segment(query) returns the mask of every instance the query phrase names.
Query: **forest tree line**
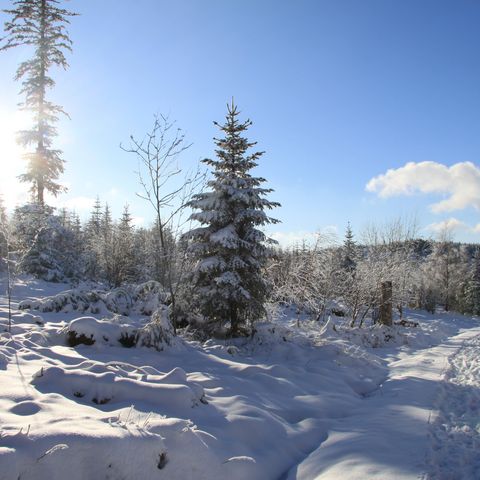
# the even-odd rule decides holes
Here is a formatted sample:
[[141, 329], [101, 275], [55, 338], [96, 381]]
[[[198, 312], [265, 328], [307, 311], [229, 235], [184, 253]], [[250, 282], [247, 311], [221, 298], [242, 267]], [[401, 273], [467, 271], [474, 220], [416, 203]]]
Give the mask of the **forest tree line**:
[[[398, 221], [384, 228], [371, 226], [360, 234], [358, 241], [348, 225], [343, 242], [333, 237], [319, 234], [314, 244], [302, 243], [286, 248], [271, 245], [265, 269], [269, 289], [268, 302], [292, 304], [315, 319], [323, 320], [332, 310], [348, 317], [351, 324], [361, 326], [366, 318], [375, 317], [378, 308], [381, 282], [388, 280], [393, 282], [394, 306], [401, 315], [405, 307], [424, 309], [433, 313], [437, 307], [467, 314], [480, 315], [480, 249], [478, 245], [455, 242], [445, 231], [437, 240], [417, 238], [405, 223]], [[41, 208], [35, 203], [17, 207], [8, 219], [4, 206], [0, 206], [2, 232], [9, 232], [7, 246], [7, 235], [0, 235], [1, 269], [5, 272], [7, 255], [18, 260], [17, 271], [30, 274], [49, 281], [63, 281], [72, 283], [91, 282], [103, 285], [108, 288], [154, 280], [165, 286], [168, 278], [172, 278], [175, 285], [186, 280], [193, 266], [187, 255], [188, 242], [165, 228], [166, 248], [162, 249], [157, 226], [135, 227], [127, 204], [120, 219], [113, 219], [109, 206], [97, 199], [87, 220], [82, 222], [77, 213], [65, 209]]]

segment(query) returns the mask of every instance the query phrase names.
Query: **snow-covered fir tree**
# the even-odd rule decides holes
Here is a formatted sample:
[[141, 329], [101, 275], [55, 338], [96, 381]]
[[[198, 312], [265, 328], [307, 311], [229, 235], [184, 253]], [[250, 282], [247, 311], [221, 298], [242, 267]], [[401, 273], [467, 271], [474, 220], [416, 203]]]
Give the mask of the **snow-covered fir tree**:
[[134, 231], [132, 223], [132, 219], [128, 205], [125, 205], [120, 222], [116, 224], [113, 233], [111, 257], [112, 261], [112, 282], [114, 286], [120, 286], [122, 283], [134, 280], [135, 274], [134, 238]]
[[99, 197], [97, 195], [91, 214], [90, 219], [88, 220], [86, 229], [90, 233], [94, 234], [96, 236], [100, 235], [102, 219], [102, 205]]
[[19, 132], [19, 142], [25, 146], [34, 145], [34, 150], [26, 155], [28, 162], [27, 172], [19, 177], [22, 181], [31, 183], [31, 191], [39, 205], [44, 204], [44, 190], [56, 195], [64, 189], [57, 181], [64, 168], [60, 150], [52, 148], [52, 140], [56, 133], [55, 123], [60, 113], [65, 113], [62, 107], [47, 100], [47, 90], [55, 86], [55, 80], [48, 74], [52, 67], [61, 67], [66, 69], [68, 65], [64, 53], [71, 50], [71, 43], [65, 27], [69, 22], [68, 17], [76, 14], [59, 7], [57, 0], [18, 0], [13, 2], [14, 9], [3, 10], [12, 17], [5, 23], [6, 41], [0, 49], [4, 50], [22, 45], [33, 47], [34, 51], [32, 58], [24, 61], [18, 67], [15, 79], [22, 80], [21, 94], [25, 94], [25, 100], [21, 106], [32, 113], [34, 118], [34, 124], [30, 129]]
[[101, 246], [103, 238], [101, 234], [102, 218], [103, 214], [102, 209], [102, 205], [98, 196], [97, 196], [89, 219], [84, 230], [84, 243], [85, 247], [84, 256], [84, 267], [86, 278], [93, 280], [98, 280], [101, 276]]
[[113, 222], [109, 205], [106, 202], [101, 223], [101, 233], [99, 249], [100, 251], [100, 260], [101, 270], [103, 274], [103, 277], [111, 286], [114, 282], [114, 275], [113, 271], [114, 269], [112, 253], [114, 236], [113, 235]]
[[15, 243], [15, 250], [20, 259], [20, 268], [25, 272], [49, 281], [60, 281], [66, 277], [62, 263], [61, 243], [66, 234], [58, 217], [54, 215], [52, 207], [42, 206], [35, 204], [28, 204], [15, 209], [12, 220], [12, 232]]
[[85, 269], [84, 248], [82, 227], [80, 219], [76, 213], [70, 212], [63, 208], [60, 213], [59, 219], [63, 232], [58, 239], [58, 243], [59, 259], [63, 274], [67, 279], [77, 280], [83, 277]]
[[279, 203], [269, 201], [265, 196], [273, 190], [261, 187], [265, 179], [252, 176], [249, 172], [255, 167], [263, 152], [247, 153], [256, 143], [249, 142], [243, 135], [253, 122], [249, 120], [242, 122], [238, 120], [239, 112], [233, 102], [228, 107], [225, 125], [215, 123], [225, 137], [215, 140], [217, 158], [203, 160], [213, 171], [213, 179], [208, 182], [209, 191], [195, 195], [190, 203], [191, 208], [199, 211], [192, 214], [191, 219], [202, 224], [185, 235], [190, 241], [189, 252], [195, 260], [191, 281], [193, 288], [193, 305], [206, 321], [205, 329], [219, 331], [229, 324], [231, 336], [239, 333], [239, 328], [247, 322], [256, 320], [264, 316], [264, 305], [268, 289], [263, 270], [268, 254], [268, 245], [271, 241], [258, 227], [279, 222], [267, 215], [265, 211], [277, 207]]

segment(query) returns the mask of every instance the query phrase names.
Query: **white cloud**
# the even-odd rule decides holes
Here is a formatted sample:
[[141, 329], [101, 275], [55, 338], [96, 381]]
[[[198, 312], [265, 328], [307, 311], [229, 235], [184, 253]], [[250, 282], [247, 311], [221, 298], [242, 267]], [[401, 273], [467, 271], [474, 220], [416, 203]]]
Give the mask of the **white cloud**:
[[446, 199], [431, 205], [431, 209], [436, 213], [453, 211], [473, 207], [480, 210], [480, 168], [471, 162], [461, 162], [448, 167], [442, 164], [431, 161], [418, 162], [420, 163], [409, 162], [404, 166], [397, 169], [390, 169], [385, 173], [372, 178], [366, 185], [366, 190], [377, 194], [383, 198], [404, 195], [411, 195], [416, 193], [448, 195]]
[[447, 232], [452, 233], [459, 230], [466, 230], [475, 231], [475, 229], [471, 229], [468, 225], [461, 221], [455, 218], [451, 217], [442, 221], [430, 224], [425, 228], [428, 230], [438, 234], [438, 233]]
[[475, 233], [479, 233], [480, 235], [480, 223], [478, 224], [474, 227], [473, 226], [472, 231]]

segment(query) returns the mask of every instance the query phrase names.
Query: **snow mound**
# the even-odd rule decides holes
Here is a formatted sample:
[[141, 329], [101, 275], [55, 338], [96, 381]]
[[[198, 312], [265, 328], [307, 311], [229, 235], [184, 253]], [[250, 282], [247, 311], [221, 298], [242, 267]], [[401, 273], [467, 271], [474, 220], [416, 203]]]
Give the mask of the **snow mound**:
[[160, 408], [170, 412], [194, 407], [202, 403], [206, 403], [202, 386], [188, 380], [185, 371], [177, 367], [167, 373], [152, 374], [143, 369], [124, 364], [111, 363], [106, 365], [96, 362], [87, 361], [73, 367], [51, 367], [43, 368], [34, 375], [31, 384], [44, 393], [55, 393], [83, 402], [91, 402], [97, 405], [116, 405], [112, 408], [118, 408], [118, 404], [154, 404], [156, 409]]
[[2, 431], [2, 445], [0, 449], [0, 463], [2, 467], [2, 479], [43, 480], [74, 480], [97, 479], [150, 480], [165, 478], [171, 480], [227, 478], [231, 480], [242, 480], [246, 478], [255, 478], [256, 467], [253, 458], [237, 456], [225, 459], [212, 448], [219, 442], [210, 435], [200, 430], [189, 420], [168, 418], [155, 414], [141, 414], [128, 407], [114, 417], [100, 419], [87, 415], [79, 421], [61, 420], [42, 424], [40, 428], [25, 429], [18, 431]]
[[59, 480], [66, 479], [75, 480], [101, 478], [110, 479], [120, 478], [131, 479], [137, 478], [140, 471], [143, 479], [155, 479], [162, 475], [160, 467], [167, 473], [168, 455], [162, 436], [131, 425], [128, 429], [116, 428], [103, 429], [101, 435], [93, 435], [93, 429], [99, 430], [102, 423], [87, 417], [81, 424], [73, 425], [63, 421], [43, 432], [24, 434], [23, 432], [12, 435], [2, 435], [2, 447], [0, 447], [0, 458], [2, 466], [2, 478], [20, 478], [24, 480], [36, 480], [40, 479]]
[[115, 317], [111, 319], [107, 319], [99, 320], [93, 317], [79, 317], [71, 321], [66, 328], [67, 337], [67, 341], [70, 346], [75, 346], [79, 344], [94, 345], [107, 345], [116, 346], [120, 345], [127, 346], [133, 346], [135, 343], [136, 329], [130, 325], [124, 323], [125, 321], [120, 317]]
[[102, 346], [102, 345], [130, 347], [135, 346], [153, 348], [160, 351], [170, 348], [180, 348], [183, 344], [182, 340], [176, 337], [173, 326], [169, 318], [168, 307], [162, 305], [152, 316], [148, 323], [132, 322], [125, 317], [117, 315], [112, 318], [105, 318], [101, 320], [91, 316], [82, 317], [72, 320], [63, 331], [67, 334], [67, 342], [69, 346], [74, 347], [80, 344]]

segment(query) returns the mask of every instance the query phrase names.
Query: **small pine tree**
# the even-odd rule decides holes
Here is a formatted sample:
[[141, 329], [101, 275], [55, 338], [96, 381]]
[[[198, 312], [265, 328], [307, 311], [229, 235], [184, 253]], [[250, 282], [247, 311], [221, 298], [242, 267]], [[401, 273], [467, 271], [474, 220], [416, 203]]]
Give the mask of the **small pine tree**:
[[94, 235], [97, 236], [100, 234], [102, 218], [102, 206], [99, 198], [97, 195], [90, 218], [87, 224], [87, 230]]
[[356, 265], [356, 244], [354, 240], [354, 236], [349, 222], [348, 222], [344, 240], [343, 249], [342, 268], [349, 272], [354, 272]]
[[73, 280], [78, 280], [84, 276], [85, 266], [83, 235], [80, 219], [77, 214], [70, 212], [62, 213], [61, 220], [62, 226], [64, 230], [62, 235], [58, 239], [59, 258], [62, 270], [66, 278]]
[[101, 234], [99, 247], [100, 253], [100, 262], [102, 269], [104, 278], [108, 283], [113, 284], [114, 282], [114, 267], [112, 255], [113, 247], [113, 224], [109, 205], [106, 202], [101, 222]]
[[85, 244], [84, 258], [85, 264], [84, 268], [86, 277], [91, 280], [99, 280], [101, 276], [101, 251], [102, 237], [101, 233], [102, 221], [102, 205], [98, 196], [97, 195], [89, 220], [88, 220], [84, 230], [84, 246]]
[[21, 93], [25, 95], [25, 100], [21, 105], [23, 109], [33, 112], [34, 124], [31, 129], [19, 132], [19, 143], [25, 146], [34, 145], [36, 150], [27, 154], [28, 165], [26, 173], [20, 176], [21, 181], [31, 183], [31, 191], [39, 205], [44, 205], [44, 189], [55, 195], [65, 189], [56, 181], [64, 169], [64, 161], [61, 157], [61, 151], [52, 148], [52, 139], [56, 134], [55, 124], [59, 114], [66, 114], [62, 108], [46, 99], [47, 90], [55, 86], [55, 81], [47, 74], [52, 66], [67, 68], [68, 64], [64, 54], [66, 50], [71, 51], [71, 42], [64, 26], [69, 23], [68, 16], [77, 15], [57, 6], [58, 0], [17, 0], [13, 2], [15, 8], [3, 11], [11, 16], [11, 20], [5, 23], [6, 42], [0, 49], [5, 50], [22, 45], [33, 46], [34, 54], [32, 58], [21, 63], [17, 70], [15, 80], [23, 79]]
[[65, 276], [62, 264], [61, 243], [66, 234], [65, 230], [60, 221], [53, 213], [53, 209], [35, 204], [28, 204], [15, 209], [12, 220], [12, 234], [15, 244], [15, 250], [22, 259], [20, 269], [25, 272], [48, 281], [61, 281]]
[[258, 227], [279, 222], [266, 214], [265, 210], [277, 207], [278, 203], [267, 200], [265, 196], [273, 190], [260, 187], [266, 179], [254, 177], [249, 173], [264, 152], [258, 152], [248, 155], [247, 150], [255, 145], [242, 136], [252, 123], [249, 119], [241, 124], [238, 119], [239, 113], [232, 100], [224, 125], [214, 124], [224, 133], [224, 138], [215, 139], [217, 160], [207, 159], [202, 161], [213, 169], [213, 179], [206, 184], [212, 190], [195, 195], [190, 203], [191, 208], [199, 211], [191, 215], [191, 219], [203, 225], [186, 233], [185, 238], [191, 240], [189, 251], [196, 263], [193, 270], [191, 281], [194, 287], [193, 304], [214, 329], [218, 330], [229, 324], [231, 335], [239, 334], [239, 327], [249, 320], [253, 321], [265, 315], [264, 304], [268, 290], [268, 286], [262, 271], [268, 256], [267, 242], [272, 242]]
[[128, 205], [125, 205], [121, 220], [114, 230], [113, 248], [111, 253], [112, 257], [112, 283], [116, 286], [120, 286], [122, 283], [133, 280], [135, 268], [134, 261], [134, 241], [132, 219]]
[[148, 230], [143, 228], [138, 228], [134, 230], [133, 242], [134, 262], [134, 276], [136, 281], [143, 282], [153, 279], [153, 263], [150, 259], [148, 245], [149, 247], [149, 240], [150, 236]]

